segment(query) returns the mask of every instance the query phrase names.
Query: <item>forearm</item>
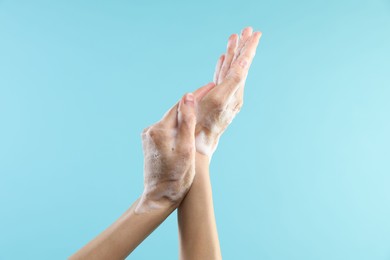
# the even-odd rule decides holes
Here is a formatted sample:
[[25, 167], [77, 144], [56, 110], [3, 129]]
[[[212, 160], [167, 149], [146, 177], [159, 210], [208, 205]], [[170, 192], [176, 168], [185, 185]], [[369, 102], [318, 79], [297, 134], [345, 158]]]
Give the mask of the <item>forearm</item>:
[[207, 156], [197, 153], [196, 158], [196, 174], [191, 188], [182, 202], [178, 209], [179, 238], [180, 246], [180, 259], [184, 260], [201, 259], [222, 259], [221, 255], [217, 230], [213, 205], [211, 184], [209, 174], [209, 160]]
[[135, 209], [140, 200], [137, 200], [120, 218], [109, 227], [71, 257], [69, 259], [73, 260], [82, 259], [124, 259], [154, 230], [170, 215], [175, 208], [174, 206], [167, 206], [163, 208], [156, 209], [149, 211], [136, 214]]

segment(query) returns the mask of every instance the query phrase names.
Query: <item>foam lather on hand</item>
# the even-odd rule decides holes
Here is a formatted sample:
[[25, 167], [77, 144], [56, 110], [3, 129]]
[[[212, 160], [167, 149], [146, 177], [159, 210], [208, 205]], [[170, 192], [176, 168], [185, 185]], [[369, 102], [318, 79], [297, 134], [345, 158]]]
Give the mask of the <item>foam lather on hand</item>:
[[[195, 174], [195, 157], [194, 155], [195, 149], [192, 154], [184, 155], [180, 152], [187, 143], [178, 143], [177, 137], [178, 133], [176, 129], [169, 128], [165, 125], [157, 124], [145, 130], [142, 135], [142, 141], [144, 153], [144, 191], [135, 209], [135, 213], [137, 214], [167, 207], [167, 205], [178, 204], [189, 189]], [[181, 145], [181, 149], [178, 149], [178, 145]]]
[[200, 124], [202, 125], [201, 129], [196, 135], [195, 143], [196, 145], [196, 149], [198, 152], [207, 156], [211, 159], [211, 158], [217, 147], [219, 142], [220, 137], [230, 123], [231, 123], [238, 112], [238, 109], [236, 109], [235, 103], [229, 100], [227, 107], [224, 109], [208, 109], [204, 111], [201, 111]]
[[211, 138], [206, 135], [204, 131], [200, 131], [197, 135], [195, 141], [196, 149], [198, 152], [207, 156], [211, 159], [212, 156], [216, 149], [218, 144], [218, 140], [215, 142], [213, 142]]

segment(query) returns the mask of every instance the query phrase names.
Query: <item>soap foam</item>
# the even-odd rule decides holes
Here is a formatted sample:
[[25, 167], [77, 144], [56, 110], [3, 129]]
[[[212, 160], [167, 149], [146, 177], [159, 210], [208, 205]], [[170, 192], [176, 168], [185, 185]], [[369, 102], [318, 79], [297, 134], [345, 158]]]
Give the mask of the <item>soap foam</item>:
[[211, 158], [216, 149], [218, 145], [219, 139], [222, 134], [228, 126], [233, 120], [239, 111], [237, 104], [236, 98], [237, 97], [233, 96], [228, 99], [228, 104], [223, 110], [216, 112], [211, 113], [204, 117], [202, 121], [203, 125], [208, 131], [208, 133], [202, 130], [196, 136], [195, 142], [197, 151]]
[[161, 145], [157, 145], [147, 132], [142, 135], [144, 154], [144, 191], [139, 202], [135, 208], [135, 212], [138, 213], [146, 212], [165, 207], [168, 200], [175, 203], [181, 199], [189, 189], [195, 174], [195, 165], [194, 158], [190, 162], [185, 159], [177, 158], [173, 164], [172, 159], [174, 158], [170, 156], [170, 153], [175, 153], [174, 150], [175, 145], [173, 144], [176, 139], [177, 132], [176, 130], [169, 132], [165, 129], [160, 129], [162, 132], [156, 129], [153, 130], [157, 131], [158, 138], [169, 139], [165, 141]]
[[200, 131], [197, 135], [195, 140], [196, 150], [202, 154], [206, 155], [207, 156], [211, 159], [212, 156], [217, 147], [218, 143], [218, 140], [212, 142], [211, 138], [206, 135], [204, 131]]

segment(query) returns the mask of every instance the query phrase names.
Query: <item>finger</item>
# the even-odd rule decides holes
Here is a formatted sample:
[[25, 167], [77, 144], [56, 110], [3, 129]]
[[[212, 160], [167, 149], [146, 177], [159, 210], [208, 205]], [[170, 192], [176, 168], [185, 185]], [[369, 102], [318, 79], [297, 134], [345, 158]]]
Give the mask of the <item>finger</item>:
[[250, 38], [253, 32], [253, 31], [252, 27], [245, 27], [241, 32], [237, 49], [235, 53], [235, 55], [232, 62], [234, 62], [238, 57], [247, 40]]
[[220, 83], [218, 81], [218, 79], [222, 65], [225, 58], [225, 55], [224, 54], [220, 56], [216, 65], [213, 79], [214, 83], [216, 84]]
[[255, 32], [247, 41], [240, 54], [236, 61], [233, 63], [225, 80], [227, 85], [228, 90], [226, 93], [233, 94], [244, 84], [239, 84], [245, 82], [249, 68], [254, 58], [259, 41], [262, 34], [261, 32]]
[[160, 124], [170, 128], [173, 128], [177, 126], [177, 118], [178, 108], [179, 102], [177, 103], [165, 113], [163, 117], [157, 124]]
[[[238, 58], [246, 43], [248, 39], [252, 36], [253, 30], [253, 28], [251, 27], [247, 27], [243, 29], [241, 33], [238, 47], [233, 60], [232, 63]], [[237, 90], [235, 95], [238, 102], [242, 103], [244, 92], [244, 88], [245, 84], [242, 84]]]
[[193, 92], [194, 95], [197, 102], [200, 102], [206, 94], [210, 92], [209, 91], [215, 87], [215, 83], [213, 82], [211, 82], [199, 88]]
[[234, 34], [229, 37], [226, 54], [218, 77], [218, 82], [221, 82], [225, 77], [226, 76], [229, 69], [235, 53], [237, 47], [238, 41], [238, 35], [236, 34]]
[[186, 150], [187, 151], [190, 149], [194, 149], [195, 145], [195, 137], [196, 115], [196, 101], [194, 95], [191, 93], [185, 95], [179, 103], [178, 116], [178, 131], [177, 136], [176, 145], [179, 150], [182, 149], [182, 151]]

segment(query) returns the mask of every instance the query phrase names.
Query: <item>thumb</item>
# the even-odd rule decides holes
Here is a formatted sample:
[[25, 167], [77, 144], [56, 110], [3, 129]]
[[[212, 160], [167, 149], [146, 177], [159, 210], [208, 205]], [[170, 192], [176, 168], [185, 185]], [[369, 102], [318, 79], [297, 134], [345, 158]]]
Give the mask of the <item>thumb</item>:
[[177, 144], [178, 148], [183, 147], [181, 148], [186, 148], [191, 147], [195, 145], [195, 137], [196, 115], [196, 101], [194, 95], [191, 93], [185, 94], [179, 103], [178, 114], [178, 123]]

